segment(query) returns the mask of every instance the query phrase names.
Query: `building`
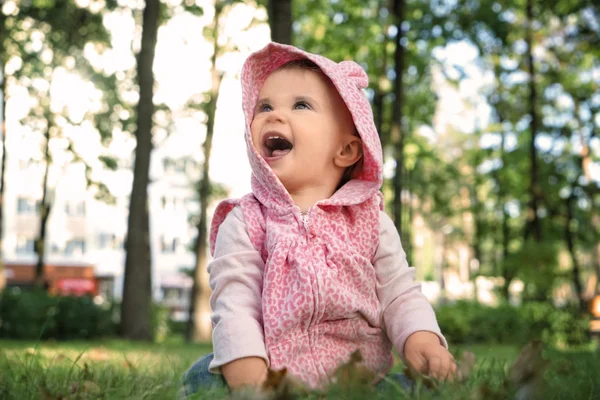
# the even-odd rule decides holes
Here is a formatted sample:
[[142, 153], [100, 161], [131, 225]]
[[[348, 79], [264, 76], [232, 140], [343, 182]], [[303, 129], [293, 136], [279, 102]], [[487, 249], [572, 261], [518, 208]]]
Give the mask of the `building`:
[[[68, 266], [69, 284], [74, 285], [76, 279], [94, 279], [97, 286], [91, 291], [104, 297], [122, 297], [125, 256], [124, 245], [127, 228], [129, 197], [133, 175], [132, 170], [133, 147], [127, 133], [115, 138], [113, 145], [119, 148], [119, 168], [115, 171], [101, 171], [101, 177], [115, 197], [115, 204], [109, 204], [94, 198], [94, 190], [86, 186], [85, 169], [81, 163], [64, 162], [57, 156], [50, 172], [49, 184], [52, 206], [47, 228], [46, 263], [51, 270], [56, 266]], [[153, 284], [153, 297], [159, 301], [168, 296], [169, 305], [181, 320], [181, 311], [187, 308], [191, 279], [179, 270], [192, 268], [195, 261], [192, 246], [195, 235], [194, 216], [199, 212], [199, 204], [196, 198], [195, 182], [199, 174], [199, 160], [193, 157], [193, 148], [188, 147], [188, 155], [172, 143], [186, 142], [176, 133], [153, 151], [149, 197]], [[34, 251], [34, 244], [39, 231], [39, 211], [42, 195], [42, 180], [44, 172], [44, 163], [36, 159], [36, 151], [27, 151], [32, 142], [41, 145], [41, 135], [22, 131], [7, 141], [8, 151], [6, 177], [4, 236], [4, 254], [8, 284], [15, 284], [14, 276], [28, 276], [24, 270], [35, 265], [37, 257]], [[58, 294], [58, 284], [52, 276], [53, 286]], [[178, 294], [176, 301], [172, 293]]]

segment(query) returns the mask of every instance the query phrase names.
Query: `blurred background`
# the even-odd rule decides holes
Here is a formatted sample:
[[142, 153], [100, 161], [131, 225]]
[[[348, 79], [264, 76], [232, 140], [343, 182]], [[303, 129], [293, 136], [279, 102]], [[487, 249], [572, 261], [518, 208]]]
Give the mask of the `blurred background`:
[[360, 63], [371, 78], [367, 92], [384, 148], [386, 211], [393, 217], [405, 249], [451, 343], [483, 342], [522, 343], [536, 336], [557, 347], [589, 343], [593, 308], [599, 314], [600, 254], [600, 4], [594, 1], [478, 0], [283, 0], [279, 1], [139, 0], [4, 0], [0, 11], [1, 119], [0, 252], [0, 337], [22, 339], [74, 339], [118, 336], [136, 340], [162, 340], [169, 335], [183, 335], [190, 341], [210, 341], [207, 234], [213, 209], [224, 198], [242, 196], [250, 191], [250, 172], [246, 156], [239, 75], [245, 57], [272, 41], [292, 44], [338, 61], [350, 59]]

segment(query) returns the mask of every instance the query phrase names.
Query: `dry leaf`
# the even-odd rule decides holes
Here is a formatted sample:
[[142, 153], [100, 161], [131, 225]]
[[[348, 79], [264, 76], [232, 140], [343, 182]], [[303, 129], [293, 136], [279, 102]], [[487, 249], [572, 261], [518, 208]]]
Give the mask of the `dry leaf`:
[[95, 382], [86, 380], [83, 383], [81, 391], [85, 393], [92, 394], [98, 394], [102, 393], [100, 388]]
[[92, 376], [92, 374], [87, 363], [84, 362], [84, 366], [82, 372], [83, 381], [84, 380], [91, 380]]
[[124, 357], [124, 361], [123, 366], [129, 369], [133, 372], [136, 372], [137, 370], [136, 366], [125, 356]]
[[101, 348], [94, 348], [90, 350], [87, 354], [87, 358], [88, 358], [94, 361], [106, 361], [110, 359], [110, 354], [104, 348], [100, 347]]
[[64, 397], [59, 395], [60, 396], [56, 396], [51, 393], [45, 385], [40, 385], [39, 388], [40, 393], [41, 397], [40, 398], [44, 400], [64, 400]]
[[510, 369], [508, 376], [510, 382], [517, 391], [516, 400], [528, 400], [540, 398], [545, 384], [544, 379], [544, 374], [549, 363], [543, 357], [543, 345], [541, 341], [537, 340], [526, 345], [523, 349]]
[[339, 366], [334, 374], [334, 382], [342, 386], [362, 386], [371, 384], [375, 378], [375, 374], [369, 369], [362, 364], [363, 358], [359, 350], [355, 350], [351, 355], [349, 361]]
[[297, 398], [302, 395], [306, 394], [310, 391], [306, 386], [287, 372], [285, 368], [277, 371], [269, 369], [267, 375], [265, 382], [263, 383], [262, 390], [269, 400], [292, 400]]
[[457, 379], [462, 382], [466, 381], [471, 375], [474, 368], [476, 359], [474, 353], [469, 351], [465, 351], [462, 355], [460, 360], [457, 364]]
[[429, 376], [422, 374], [417, 371], [412, 369], [405, 365], [404, 374], [410, 379], [415, 382], [421, 382], [426, 388], [433, 389], [438, 387], [438, 382], [433, 378]]
[[79, 383], [77, 382], [75, 382], [71, 384], [70, 391], [71, 394], [75, 394], [79, 392]]
[[287, 369], [285, 368], [277, 371], [270, 369], [268, 370], [267, 377], [263, 384], [262, 389], [267, 391], [272, 390], [276, 390], [284, 383], [284, 379], [287, 374]]

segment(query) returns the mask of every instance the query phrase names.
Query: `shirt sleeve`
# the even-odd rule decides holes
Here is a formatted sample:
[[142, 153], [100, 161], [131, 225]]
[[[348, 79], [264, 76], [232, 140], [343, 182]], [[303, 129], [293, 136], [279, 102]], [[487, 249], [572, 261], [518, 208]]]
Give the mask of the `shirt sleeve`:
[[404, 344], [410, 335], [418, 331], [428, 331], [438, 335], [441, 344], [447, 348], [447, 343], [439, 328], [433, 308], [421, 291], [421, 285], [415, 281], [415, 269], [408, 266], [405, 253], [402, 247], [399, 235], [394, 224], [388, 215], [380, 211], [380, 243], [374, 258], [374, 265], [377, 277], [377, 291], [379, 299], [382, 305], [384, 326], [391, 341], [402, 359], [404, 359]]
[[208, 267], [210, 287], [213, 291], [210, 300], [212, 312], [211, 317], [213, 328], [213, 346], [214, 358], [209, 366], [209, 372], [220, 373], [221, 366], [237, 359], [254, 356], [262, 358], [269, 364], [265, 346], [261, 304], [264, 263], [259, 253], [251, 243], [240, 206], [236, 206], [229, 213], [219, 228], [216, 240], [214, 257]]

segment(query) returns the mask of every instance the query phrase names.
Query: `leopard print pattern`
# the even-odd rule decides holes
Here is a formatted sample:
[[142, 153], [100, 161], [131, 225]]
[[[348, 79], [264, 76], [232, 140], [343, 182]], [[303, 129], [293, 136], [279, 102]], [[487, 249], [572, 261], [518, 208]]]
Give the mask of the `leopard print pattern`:
[[[340, 63], [289, 46], [272, 43], [248, 58], [242, 70], [243, 107], [246, 118], [246, 145], [252, 171], [252, 193], [238, 200], [226, 200], [219, 205], [213, 218], [210, 239], [213, 253], [218, 228], [233, 207], [240, 204], [252, 244], [261, 254], [265, 263], [263, 281], [262, 302], [265, 342], [272, 369], [287, 368], [289, 372], [313, 388], [329, 384], [337, 367], [346, 362], [355, 350], [360, 350], [364, 364], [379, 377], [383, 376], [392, 366], [392, 345], [382, 327], [382, 312], [376, 291], [376, 277], [372, 261], [379, 244], [379, 211], [384, 206], [380, 189], [382, 181], [382, 156], [380, 139], [375, 128], [369, 102], [362, 90], [368, 85], [367, 75], [358, 64], [347, 60]], [[270, 73], [288, 61], [305, 57], [316, 63], [331, 80], [347, 105], [363, 143], [364, 158], [362, 172], [336, 192], [331, 198], [319, 202], [309, 210], [306, 226], [299, 209], [276, 176], [251, 143], [250, 125], [260, 88]]]

